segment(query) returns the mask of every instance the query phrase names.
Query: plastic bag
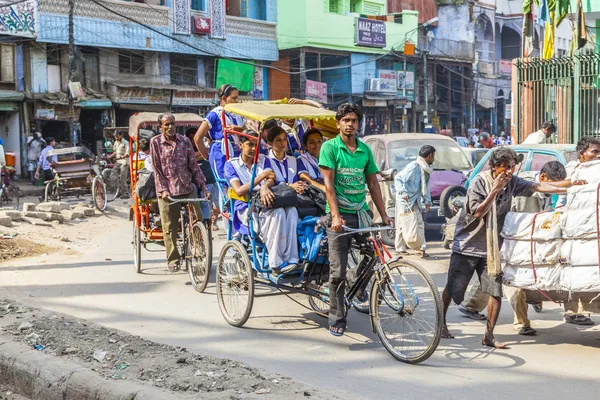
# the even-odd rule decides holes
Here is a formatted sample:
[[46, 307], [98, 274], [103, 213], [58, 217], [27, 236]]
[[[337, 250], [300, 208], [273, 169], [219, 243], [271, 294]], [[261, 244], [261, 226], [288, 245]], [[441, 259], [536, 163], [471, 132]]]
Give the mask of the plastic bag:
[[396, 223], [397, 227], [400, 231], [406, 245], [413, 250], [420, 250], [425, 241], [424, 233], [424, 229], [419, 229], [419, 225], [423, 225], [422, 215], [416, 206], [416, 212], [406, 207], [397, 214], [397, 219]]

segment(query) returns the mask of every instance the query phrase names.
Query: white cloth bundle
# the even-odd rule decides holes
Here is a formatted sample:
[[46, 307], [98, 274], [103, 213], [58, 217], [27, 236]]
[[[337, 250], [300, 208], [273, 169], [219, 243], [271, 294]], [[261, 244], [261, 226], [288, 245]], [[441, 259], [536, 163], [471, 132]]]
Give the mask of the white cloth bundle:
[[594, 184], [600, 183], [600, 161], [591, 161], [589, 162], [579, 163], [571, 176], [571, 180], [585, 180], [590, 184]]
[[586, 266], [597, 265], [599, 264], [598, 245], [598, 239], [593, 239], [591, 240], [566, 240], [560, 251], [560, 262], [567, 265], [575, 266]]
[[[529, 266], [531, 263], [531, 245], [530, 241], [509, 240], [505, 239], [501, 249], [501, 261], [503, 264], [518, 265], [525, 265]], [[533, 246], [534, 253], [533, 256], [533, 261], [535, 265], [545, 265], [559, 263], [560, 248], [564, 242], [560, 239], [548, 241], [534, 241]]]
[[[530, 213], [521, 213], [511, 212], [507, 214], [501, 234], [503, 238], [513, 240], [530, 240], [532, 233], [532, 228], [533, 220], [536, 214]], [[554, 212], [548, 212], [540, 214], [536, 217], [535, 229], [533, 233], [533, 239], [540, 241], [548, 241], [562, 238], [560, 219], [562, 214], [559, 210]]]
[[535, 267], [535, 273], [537, 277], [537, 282], [534, 276], [534, 270], [528, 266], [519, 266], [507, 264], [503, 268], [503, 282], [510, 286], [526, 289], [537, 290], [556, 290], [560, 288], [561, 282], [562, 267], [558, 264], [538, 266]]

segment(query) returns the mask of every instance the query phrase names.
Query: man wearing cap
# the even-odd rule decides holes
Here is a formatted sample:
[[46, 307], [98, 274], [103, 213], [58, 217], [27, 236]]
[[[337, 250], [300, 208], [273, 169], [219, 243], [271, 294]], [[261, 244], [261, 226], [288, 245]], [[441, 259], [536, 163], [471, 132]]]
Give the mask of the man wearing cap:
[[44, 140], [48, 144], [42, 151], [39, 158], [38, 163], [37, 169], [35, 175], [35, 180], [39, 179], [40, 173], [40, 169], [42, 169], [44, 174], [44, 180], [47, 181], [54, 179], [54, 176], [52, 172], [51, 166], [58, 161], [56, 155], [51, 157], [51, 163], [47, 159], [47, 153], [55, 148], [56, 142], [54, 137], [49, 137]]

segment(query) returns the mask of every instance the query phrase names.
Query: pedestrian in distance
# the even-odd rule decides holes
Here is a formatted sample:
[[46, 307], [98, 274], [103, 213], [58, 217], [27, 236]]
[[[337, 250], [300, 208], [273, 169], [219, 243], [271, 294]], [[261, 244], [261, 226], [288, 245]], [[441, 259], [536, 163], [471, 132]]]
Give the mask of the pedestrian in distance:
[[396, 175], [394, 184], [396, 192], [396, 230], [395, 249], [402, 254], [407, 254], [407, 248], [418, 250], [422, 258], [427, 257], [426, 250], [425, 229], [423, 213], [429, 213], [432, 203], [429, 184], [432, 172], [432, 166], [435, 160], [435, 148], [429, 144], [421, 147], [416, 161], [410, 163]]
[[484, 132], [484, 133], [481, 134], [480, 144], [485, 148], [487, 149], [491, 149], [495, 146], [494, 142], [489, 136], [489, 134]]
[[120, 131], [115, 131], [114, 135], [115, 141], [113, 145], [113, 151], [109, 156], [109, 158], [113, 159], [115, 164], [114, 168], [119, 180], [121, 199], [129, 199], [129, 190], [127, 182], [129, 171], [128, 165], [129, 153], [129, 144], [123, 138], [123, 133]]
[[[175, 132], [175, 117], [169, 113], [165, 113], [159, 118], [161, 122], [160, 127], [162, 134], [152, 138], [150, 142], [150, 150], [155, 178], [155, 182], [166, 252], [168, 269], [172, 272], [178, 271], [180, 267], [179, 263], [180, 255], [177, 246], [177, 242], [180, 210], [183, 203], [170, 203], [169, 197], [176, 199], [198, 198], [197, 189], [206, 194], [206, 179], [199, 168], [193, 146], [188, 138]], [[202, 212], [198, 203], [194, 203], [198, 219], [202, 221]]]
[[35, 180], [39, 179], [40, 174], [40, 170], [42, 170], [44, 175], [44, 180], [49, 181], [55, 179], [52, 170], [52, 164], [57, 163], [58, 159], [56, 155], [52, 156], [50, 161], [47, 160], [47, 153], [55, 148], [56, 144], [54, 137], [47, 137], [45, 140], [47, 146], [41, 151], [35, 175]]
[[500, 312], [502, 296], [502, 271], [500, 263], [500, 248], [503, 240], [500, 232], [515, 196], [530, 196], [537, 192], [552, 194], [564, 194], [567, 190], [544, 182], [530, 182], [513, 175], [519, 158], [513, 149], [502, 147], [494, 150], [490, 157], [490, 170], [483, 172], [476, 176], [468, 189], [465, 204], [458, 216], [448, 275], [448, 280], [442, 295], [443, 307], [443, 338], [454, 338], [447, 327], [446, 315], [451, 302], [462, 303], [468, 284], [476, 272], [481, 284], [481, 290], [489, 295], [487, 325], [482, 341], [482, 345], [503, 350], [507, 345], [494, 339], [494, 330]]
[[33, 184], [35, 181], [35, 173], [36, 169], [42, 149], [46, 146], [46, 143], [43, 141], [41, 133], [37, 132], [32, 132], [32, 135], [28, 137], [27, 145], [28, 157], [28, 169], [30, 182]]
[[[343, 226], [354, 228], [366, 228], [372, 224], [372, 214], [367, 206], [365, 186], [367, 187], [385, 225], [391, 225], [392, 219], [387, 216], [377, 177], [378, 170], [371, 149], [356, 137], [363, 114], [359, 106], [353, 103], [345, 103], [339, 106], [336, 115], [337, 126], [339, 133], [337, 137], [324, 143], [321, 148], [319, 163], [326, 188], [328, 223], [327, 234], [329, 245], [330, 272], [329, 281], [330, 300], [329, 321], [329, 332], [335, 336], [342, 336], [346, 330], [346, 311], [345, 296], [346, 274], [351, 243], [354, 235], [345, 233]], [[360, 274], [360, 266], [351, 270], [353, 274], [348, 277], [349, 282]]]
[[543, 123], [541, 129], [537, 131], [530, 134], [521, 144], [544, 144], [551, 143], [550, 139], [552, 135], [556, 132], [556, 127], [553, 123], [548, 121]]

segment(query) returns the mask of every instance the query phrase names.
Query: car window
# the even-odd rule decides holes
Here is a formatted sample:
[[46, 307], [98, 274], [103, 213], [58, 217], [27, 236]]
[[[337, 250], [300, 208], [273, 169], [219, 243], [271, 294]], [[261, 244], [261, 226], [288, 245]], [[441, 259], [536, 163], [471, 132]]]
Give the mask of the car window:
[[531, 171], [541, 171], [542, 167], [548, 162], [553, 161], [558, 161], [558, 159], [556, 155], [544, 153], [534, 153], [532, 159], [531, 165], [529, 169]]
[[379, 140], [369, 140], [366, 144], [370, 147], [374, 157], [375, 162], [377, 166], [380, 171], [385, 170], [386, 164], [386, 158], [385, 160], [386, 153], [384, 143]]
[[472, 158], [473, 156], [473, 165], [477, 165], [485, 155], [487, 153], [484, 151], [477, 151], [479, 152], [474, 152]]
[[411, 162], [416, 160], [418, 156], [420, 148], [424, 145], [430, 145], [434, 147], [436, 151], [434, 164], [432, 165], [433, 169], [440, 170], [468, 170], [472, 168], [472, 164], [456, 142], [432, 138], [426, 140], [410, 139], [393, 141], [388, 144], [388, 148], [390, 168], [394, 168], [399, 171], [403, 169]]

